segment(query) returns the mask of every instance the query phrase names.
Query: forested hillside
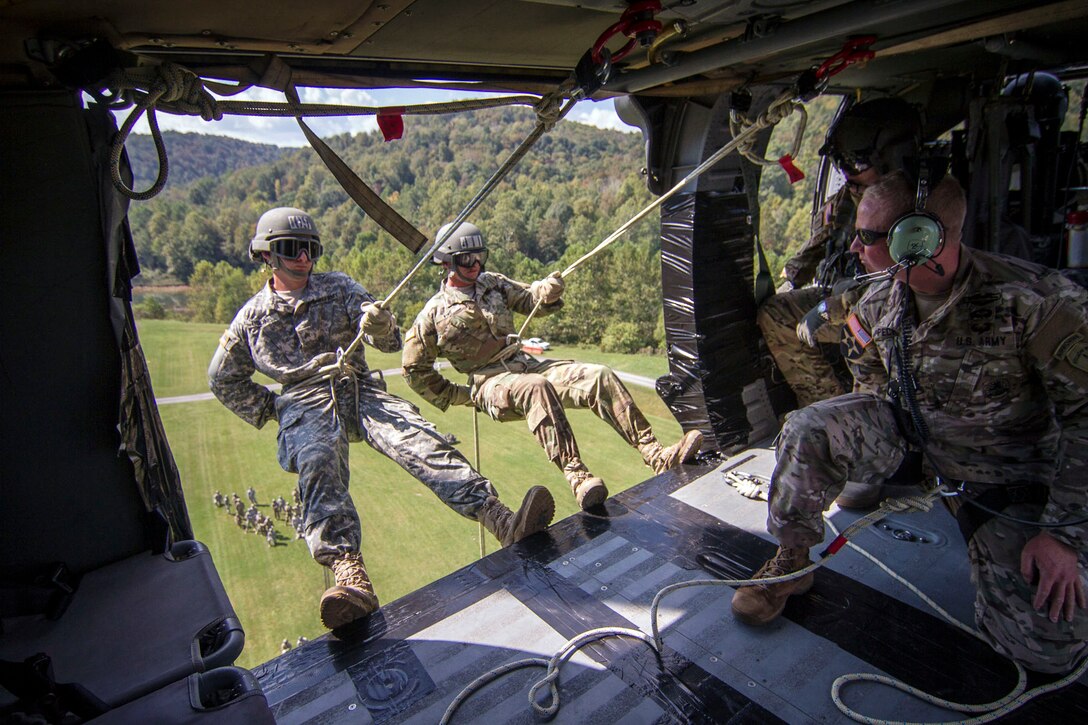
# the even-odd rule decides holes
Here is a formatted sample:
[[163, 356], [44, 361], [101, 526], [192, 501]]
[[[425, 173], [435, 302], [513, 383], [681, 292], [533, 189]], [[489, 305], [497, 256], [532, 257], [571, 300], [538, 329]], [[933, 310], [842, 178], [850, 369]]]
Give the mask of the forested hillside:
[[[394, 287], [416, 259], [358, 209], [311, 149], [290, 149], [273, 162], [209, 175], [186, 185], [173, 175], [166, 191], [150, 202], [133, 204], [129, 216], [146, 279], [171, 280], [192, 285], [190, 312], [196, 320], [226, 322], [266, 276], [248, 257], [247, 248], [258, 215], [273, 206], [297, 206], [310, 212], [317, 220], [326, 252], [317, 269], [346, 271], [380, 297]], [[562, 268], [598, 243], [653, 199], [642, 178], [643, 137], [563, 121], [542, 139], [470, 219], [483, 229], [493, 253], [488, 268], [527, 281]], [[536, 124], [528, 110], [500, 109], [460, 115], [407, 118], [405, 138], [387, 144], [377, 132], [325, 139], [360, 177], [429, 237], [456, 215]], [[662, 340], [658, 215], [652, 215], [606, 252], [584, 266], [568, 280], [568, 313], [533, 322], [532, 333], [560, 342], [598, 344], [607, 350], [628, 351], [658, 346]], [[811, 186], [806, 182], [791, 188], [778, 167], [769, 168], [763, 238], [779, 268], [786, 246], [796, 247], [807, 233]], [[406, 326], [438, 286], [438, 270], [426, 269], [395, 301], [394, 310]], [[177, 135], [169, 149], [172, 170], [187, 154], [192, 135]], [[814, 155], [823, 131], [811, 134], [801, 159], [811, 177], [815, 173]], [[791, 137], [773, 144], [774, 154], [791, 141]]]
[[[223, 175], [241, 168], [266, 164], [276, 160], [291, 150], [267, 144], [256, 144], [226, 137], [202, 134], [165, 131], [162, 136], [169, 160], [168, 184], [173, 187], [186, 185], [202, 177]], [[157, 153], [151, 136], [132, 134], [125, 145], [133, 169], [135, 188], [142, 190], [148, 188], [154, 181], [158, 173]]]

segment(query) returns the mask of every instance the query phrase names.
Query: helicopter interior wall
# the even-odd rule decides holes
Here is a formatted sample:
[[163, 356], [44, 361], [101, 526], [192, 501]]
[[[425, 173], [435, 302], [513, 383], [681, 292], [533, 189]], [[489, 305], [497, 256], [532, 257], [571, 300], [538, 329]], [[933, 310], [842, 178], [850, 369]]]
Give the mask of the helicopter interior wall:
[[0, 206], [4, 227], [4, 266], [11, 303], [3, 317], [0, 351], [2, 395], [3, 486], [0, 490], [0, 560], [30, 565], [61, 561], [77, 574], [148, 549], [144, 512], [128, 457], [119, 454], [120, 358], [109, 314], [107, 251], [102, 229], [97, 159], [104, 159], [108, 137], [94, 138], [77, 95], [67, 91], [6, 93], [0, 102], [0, 134], [6, 139], [4, 185]]
[[[774, 420], [772, 401], [790, 396], [789, 390], [764, 380], [760, 331], [755, 323], [753, 251], [758, 227], [758, 168], [732, 153], [662, 207], [661, 221], [663, 298], [670, 373], [659, 381], [658, 390], [684, 427], [696, 426], [712, 433], [717, 448], [726, 452], [738, 450], [771, 433]], [[728, 117], [730, 96], [722, 93], [711, 105], [688, 100], [678, 121], [647, 126], [648, 153], [660, 155], [649, 160], [651, 167], [667, 151], [671, 154], [662, 186], [669, 187], [730, 140]], [[770, 135], [762, 134], [754, 150], [761, 153]], [[668, 118], [663, 114], [645, 113], [647, 121]], [[789, 406], [791, 401], [783, 399], [777, 406]]]

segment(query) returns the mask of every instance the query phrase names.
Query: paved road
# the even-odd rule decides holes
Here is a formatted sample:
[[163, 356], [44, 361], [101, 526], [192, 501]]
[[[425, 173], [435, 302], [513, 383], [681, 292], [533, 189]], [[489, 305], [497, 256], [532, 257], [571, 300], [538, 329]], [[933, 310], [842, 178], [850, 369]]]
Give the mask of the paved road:
[[[160, 405], [197, 402], [215, 398], [211, 392], [195, 394], [157, 398], [156, 403]], [[655, 379], [644, 376], [616, 371], [617, 376], [625, 382], [642, 387], [655, 388]], [[401, 374], [402, 368], [395, 368], [381, 371], [384, 376], [393, 376]], [[438, 368], [446, 367], [449, 363], [439, 363]], [[275, 390], [279, 386], [269, 386]]]

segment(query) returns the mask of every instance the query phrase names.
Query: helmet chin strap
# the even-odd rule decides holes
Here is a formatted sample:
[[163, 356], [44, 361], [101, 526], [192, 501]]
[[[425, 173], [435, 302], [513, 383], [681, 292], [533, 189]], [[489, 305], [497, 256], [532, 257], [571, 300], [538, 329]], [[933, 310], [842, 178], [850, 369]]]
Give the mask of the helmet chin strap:
[[268, 263], [273, 272], [285, 274], [296, 279], [303, 279], [307, 278], [312, 270], [312, 260], [310, 270], [302, 271], [292, 269], [283, 265], [281, 256], [270, 252], [270, 258]]
[[[465, 284], [466, 286], [475, 284], [476, 280], [474, 279], [470, 279], [461, 274], [459, 270], [459, 266], [454, 263], [450, 263], [449, 267], [454, 277]], [[477, 277], [484, 272], [484, 268], [481, 263], [479, 266], [479, 270]]]

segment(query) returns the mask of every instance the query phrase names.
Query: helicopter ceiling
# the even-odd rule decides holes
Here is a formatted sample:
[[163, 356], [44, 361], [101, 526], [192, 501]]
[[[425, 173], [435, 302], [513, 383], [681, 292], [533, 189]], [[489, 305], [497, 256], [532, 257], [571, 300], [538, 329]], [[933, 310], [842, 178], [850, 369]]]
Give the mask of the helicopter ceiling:
[[[297, 84], [336, 87], [407, 87], [423, 85], [484, 90], [546, 92], [565, 79], [596, 40], [615, 54], [627, 41], [622, 30], [606, 35], [630, 4], [616, 0], [329, 0], [303, 5], [287, 0], [195, 0], [174, 4], [129, 0], [8, 0], [0, 3], [0, 79], [6, 87], [33, 87], [56, 82], [49, 68], [94, 38], [139, 56], [176, 62], [206, 76], [249, 82], [266, 71], [268, 55], [276, 54], [292, 68]], [[869, 87], [892, 91], [966, 70], [1016, 72], [1022, 67], [1070, 67], [1086, 63], [1084, 38], [1088, 5], [1078, 0], [1048, 2], [933, 0], [816, 0], [667, 0], [636, 3], [637, 8], [662, 7], [636, 16], [661, 23], [661, 33], [634, 43], [630, 54], [614, 61], [611, 79], [594, 97], [629, 93], [682, 96], [712, 95], [750, 83], [791, 77], [836, 53], [851, 36], [874, 35], [877, 58], [863, 67], [852, 66], [835, 81], [842, 87]]]

